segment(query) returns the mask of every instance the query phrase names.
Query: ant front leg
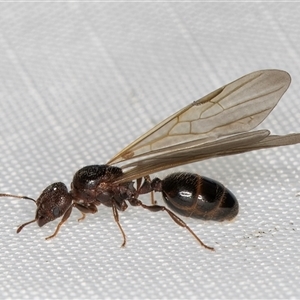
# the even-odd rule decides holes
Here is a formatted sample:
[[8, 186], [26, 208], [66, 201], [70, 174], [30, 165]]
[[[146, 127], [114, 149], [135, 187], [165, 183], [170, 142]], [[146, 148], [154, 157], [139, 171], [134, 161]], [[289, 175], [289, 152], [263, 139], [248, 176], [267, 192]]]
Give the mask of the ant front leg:
[[67, 220], [69, 218], [72, 211], [72, 209], [74, 205], [73, 203], [67, 210], [63, 216], [62, 220], [59, 223], [55, 231], [52, 235], [45, 238], [47, 240], [52, 238], [56, 236], [60, 229], [60, 228]]
[[185, 222], [181, 219], [175, 214], [167, 208], [165, 206], [155, 205], [150, 206], [148, 205], [143, 204], [140, 200], [133, 198], [129, 199], [128, 198], [129, 203], [133, 206], [140, 206], [144, 208], [153, 212], [164, 211], [168, 213], [169, 215], [173, 220], [176, 223], [180, 226], [187, 229], [202, 246], [210, 250], [214, 251], [214, 248], [206, 245], [200, 239]]

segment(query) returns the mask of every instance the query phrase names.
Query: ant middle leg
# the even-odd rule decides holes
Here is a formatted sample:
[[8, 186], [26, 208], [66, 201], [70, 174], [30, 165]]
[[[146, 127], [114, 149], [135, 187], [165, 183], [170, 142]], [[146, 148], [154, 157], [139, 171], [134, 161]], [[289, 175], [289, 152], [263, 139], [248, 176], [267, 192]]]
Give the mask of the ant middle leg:
[[122, 234], [123, 238], [123, 242], [121, 246], [121, 247], [125, 247], [126, 243], [126, 236], [124, 231], [119, 221], [119, 216], [116, 203], [115, 202], [114, 200], [112, 203], [112, 208], [115, 221], [117, 224]]
[[78, 222], [83, 221], [85, 218], [87, 213], [90, 213], [95, 214], [98, 210], [96, 206], [97, 205], [91, 204], [87, 205], [89, 206], [84, 206], [80, 204], [76, 203], [74, 205], [82, 214], [82, 215], [78, 220]]
[[157, 204], [157, 202], [154, 198], [154, 193], [153, 189], [151, 185], [151, 179], [149, 175], [145, 176], [144, 177], [144, 181], [142, 185], [141, 184], [141, 179], [140, 177], [137, 181], [137, 187], [138, 195], [143, 194], [151, 193], [151, 204], [153, 205]]

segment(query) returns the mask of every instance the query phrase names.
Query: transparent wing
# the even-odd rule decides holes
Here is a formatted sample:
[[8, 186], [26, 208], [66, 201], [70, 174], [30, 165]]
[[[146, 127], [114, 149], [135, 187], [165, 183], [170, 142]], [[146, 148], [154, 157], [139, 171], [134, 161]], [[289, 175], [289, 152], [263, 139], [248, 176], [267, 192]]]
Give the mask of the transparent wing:
[[133, 158], [142, 157], [155, 154], [168, 153], [194, 147], [200, 148], [205, 144], [227, 136], [248, 131], [254, 128], [263, 121], [276, 105], [281, 97], [289, 86], [291, 79], [288, 73], [278, 70], [263, 70], [251, 73], [239, 79], [220, 88], [199, 100], [192, 103], [160, 123], [142, 136], [126, 147], [109, 161], [108, 164], [114, 164], [121, 161]]
[[268, 135], [271, 133], [267, 130], [260, 130], [251, 132], [243, 133], [210, 142], [190, 148], [161, 154], [162, 155], [153, 156], [127, 164], [122, 167], [124, 174], [117, 182], [124, 182], [133, 180], [159, 171], [194, 162], [215, 157], [244, 153], [250, 151], [274, 147], [290, 145], [300, 143], [300, 134], [291, 134], [282, 136], [274, 135]]

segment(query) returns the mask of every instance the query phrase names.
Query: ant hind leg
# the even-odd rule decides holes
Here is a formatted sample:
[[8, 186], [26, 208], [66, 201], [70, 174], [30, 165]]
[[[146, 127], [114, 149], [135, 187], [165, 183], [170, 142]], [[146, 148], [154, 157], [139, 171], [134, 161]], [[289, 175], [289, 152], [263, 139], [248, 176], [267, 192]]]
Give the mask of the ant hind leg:
[[206, 245], [200, 239], [186, 223], [175, 214], [167, 208], [165, 206], [155, 205], [150, 206], [148, 205], [143, 204], [140, 200], [133, 198], [129, 199], [128, 198], [129, 203], [133, 206], [140, 206], [148, 210], [153, 212], [164, 211], [168, 213], [169, 215], [173, 220], [176, 223], [180, 226], [187, 229], [201, 245], [207, 249], [214, 251], [214, 248]]

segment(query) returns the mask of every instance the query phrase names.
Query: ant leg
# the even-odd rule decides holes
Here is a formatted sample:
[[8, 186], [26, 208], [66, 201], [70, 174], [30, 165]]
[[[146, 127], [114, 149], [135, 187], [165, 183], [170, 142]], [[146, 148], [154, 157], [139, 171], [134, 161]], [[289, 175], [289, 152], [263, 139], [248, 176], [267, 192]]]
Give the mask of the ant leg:
[[143, 204], [140, 200], [132, 198], [133, 199], [128, 199], [131, 205], [136, 206], [140, 206], [144, 208], [153, 212], [164, 211], [168, 213], [169, 215], [173, 220], [176, 223], [180, 226], [187, 229], [201, 245], [207, 249], [214, 251], [214, 248], [206, 245], [200, 239], [185, 222], [181, 219], [175, 214], [167, 208], [163, 206], [156, 205], [150, 206]]
[[47, 240], [52, 238], [56, 236], [59, 231], [60, 227], [66, 222], [70, 215], [72, 211], [73, 205], [71, 205], [68, 209], [63, 216], [62, 220], [60, 222], [57, 227], [55, 231], [52, 235], [45, 238]]
[[151, 185], [151, 179], [149, 175], [146, 176], [144, 176], [144, 181], [142, 185], [137, 188], [138, 192], [138, 195], [142, 194], [151, 193], [151, 204], [154, 205], [158, 202], [154, 199], [154, 193], [153, 189]]
[[157, 202], [154, 198], [154, 191], [151, 191], [151, 203], [152, 205], [156, 205], [157, 203]]
[[82, 212], [81, 211], [82, 215], [78, 220], [78, 222], [82, 221], [86, 218], [86, 214]]
[[119, 216], [115, 202], [113, 200], [112, 204], [112, 208], [115, 221], [117, 224], [122, 234], [123, 238], [123, 242], [121, 246], [121, 247], [125, 247], [126, 243], [126, 236], [124, 231], [120, 223], [119, 222]]
[[93, 204], [91, 204], [87, 207], [79, 204], [77, 203], [74, 204], [74, 205], [82, 214], [82, 216], [78, 219], [78, 223], [79, 222], [85, 219], [87, 213], [91, 213], [93, 214], [97, 212], [98, 211], [97, 207]]
[[19, 233], [25, 226], [34, 222], [36, 222], [36, 219], [33, 220], [23, 224], [20, 226], [19, 227], [16, 232]]
[[142, 180], [142, 178], [138, 178], [137, 180], [136, 178], [136, 187], [137, 185], [136, 190], [139, 190], [141, 186]]

